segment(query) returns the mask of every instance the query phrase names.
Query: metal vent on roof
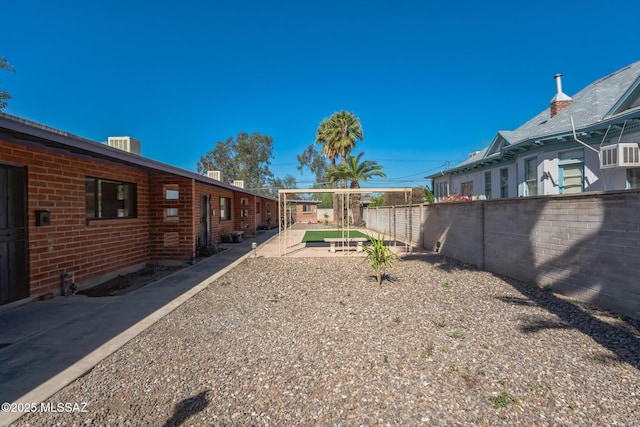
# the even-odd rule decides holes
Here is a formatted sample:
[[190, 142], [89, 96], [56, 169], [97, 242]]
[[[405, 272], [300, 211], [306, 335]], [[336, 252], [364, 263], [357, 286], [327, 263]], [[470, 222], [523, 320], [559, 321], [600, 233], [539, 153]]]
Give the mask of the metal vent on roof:
[[220, 181], [222, 181], [222, 178], [221, 171], [211, 170], [209, 171], [207, 171], [207, 177], [213, 179]]

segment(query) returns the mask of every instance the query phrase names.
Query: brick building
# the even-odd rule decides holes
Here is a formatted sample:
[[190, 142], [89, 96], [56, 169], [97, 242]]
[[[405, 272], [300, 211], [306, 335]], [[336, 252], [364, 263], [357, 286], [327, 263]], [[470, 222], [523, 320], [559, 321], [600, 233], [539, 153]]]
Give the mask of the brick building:
[[80, 289], [89, 287], [121, 274], [141, 269], [149, 262], [189, 262], [196, 257], [198, 247], [217, 241], [222, 232], [240, 230], [249, 236], [272, 220], [277, 201], [249, 191], [187, 171], [0, 112], [0, 305], [61, 290], [62, 275], [72, 276]]
[[315, 223], [319, 222], [318, 215], [318, 206], [321, 201], [311, 200], [288, 200], [287, 203], [295, 207], [293, 214], [293, 221], [299, 223]]

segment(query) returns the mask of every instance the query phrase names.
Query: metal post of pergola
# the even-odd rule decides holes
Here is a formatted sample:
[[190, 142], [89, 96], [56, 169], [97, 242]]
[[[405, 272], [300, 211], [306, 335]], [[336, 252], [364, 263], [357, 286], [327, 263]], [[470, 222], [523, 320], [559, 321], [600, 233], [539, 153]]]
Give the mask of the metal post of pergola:
[[[408, 204], [408, 199], [412, 192], [412, 188], [403, 187], [401, 188], [378, 188], [338, 189], [282, 189], [278, 190], [278, 211], [279, 233], [278, 238], [279, 256], [286, 256], [286, 250], [290, 247], [291, 233], [289, 226], [289, 222], [287, 204], [287, 194], [304, 194], [327, 193], [334, 193], [341, 196], [343, 210], [340, 214], [340, 222], [347, 222], [342, 224], [342, 241], [341, 245], [344, 245], [345, 235], [349, 235], [350, 227], [348, 214], [344, 216], [344, 208], [347, 207], [347, 213], [349, 209], [348, 205], [351, 194], [398, 192], [403, 192], [405, 196], [405, 204]], [[413, 246], [411, 241], [412, 217], [411, 212], [408, 213], [408, 217], [405, 209], [405, 234], [407, 238], [405, 249], [406, 253], [412, 253]], [[395, 209], [394, 212], [393, 230], [391, 230], [395, 245], [397, 241], [395, 215]], [[339, 221], [335, 217], [334, 222]]]

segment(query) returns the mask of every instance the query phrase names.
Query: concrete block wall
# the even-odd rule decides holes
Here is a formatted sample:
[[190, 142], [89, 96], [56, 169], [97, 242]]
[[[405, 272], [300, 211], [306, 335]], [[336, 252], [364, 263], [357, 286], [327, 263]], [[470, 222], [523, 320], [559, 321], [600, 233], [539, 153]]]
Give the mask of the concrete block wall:
[[365, 208], [363, 211], [363, 220], [365, 221], [367, 229], [376, 231], [387, 236], [395, 236], [394, 229], [393, 214], [392, 207], [376, 207], [374, 208]]
[[[587, 193], [574, 195], [521, 198], [425, 205], [422, 212], [423, 248], [435, 251], [436, 242], [440, 241], [442, 254], [473, 264], [486, 270], [542, 286], [549, 286], [555, 292], [640, 319], [640, 243], [640, 190]], [[391, 209], [375, 208], [379, 211], [375, 214], [367, 209], [368, 228], [376, 229], [375, 215], [390, 214]], [[396, 208], [396, 216], [402, 216], [400, 208]]]
[[452, 257], [478, 266], [482, 268], [484, 255], [483, 212], [483, 202], [460, 202], [456, 203], [444, 203], [425, 206], [423, 229], [423, 236], [424, 248], [434, 251], [440, 241], [440, 252]]
[[367, 226], [367, 228], [384, 234], [399, 241], [410, 242], [415, 245], [422, 245], [422, 218], [424, 210], [423, 205], [416, 205], [411, 207], [401, 206], [366, 208], [363, 211], [363, 218]]

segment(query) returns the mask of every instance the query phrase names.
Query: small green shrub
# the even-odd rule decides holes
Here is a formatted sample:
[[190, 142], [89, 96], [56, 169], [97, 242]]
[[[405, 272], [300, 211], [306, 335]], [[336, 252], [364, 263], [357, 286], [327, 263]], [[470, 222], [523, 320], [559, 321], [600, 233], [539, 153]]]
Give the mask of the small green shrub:
[[376, 276], [377, 282], [380, 288], [385, 271], [389, 268], [393, 267], [397, 262], [399, 258], [390, 248], [385, 245], [384, 238], [384, 234], [382, 237], [378, 234], [377, 238], [370, 238], [370, 244], [363, 249], [366, 254], [365, 260], [368, 261], [373, 268]]
[[622, 313], [619, 313], [615, 315], [616, 319], [623, 321], [627, 321], [628, 319], [626, 315]]
[[459, 329], [453, 329], [455, 330], [451, 330], [448, 334], [451, 338], [460, 338], [462, 337], [464, 333], [463, 330]]
[[497, 396], [493, 396], [488, 399], [493, 403], [493, 404], [496, 409], [499, 408], [508, 406], [511, 403], [516, 403], [516, 400], [512, 397], [506, 392], [503, 392]]

